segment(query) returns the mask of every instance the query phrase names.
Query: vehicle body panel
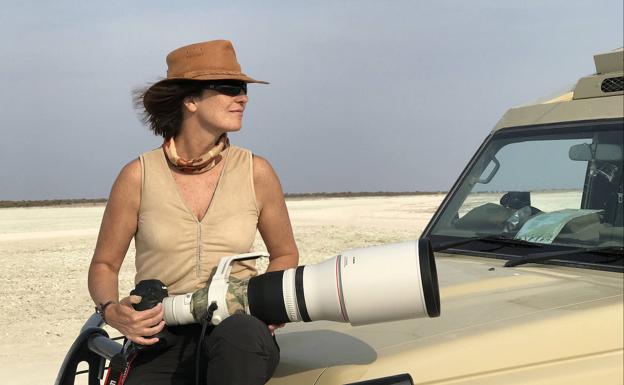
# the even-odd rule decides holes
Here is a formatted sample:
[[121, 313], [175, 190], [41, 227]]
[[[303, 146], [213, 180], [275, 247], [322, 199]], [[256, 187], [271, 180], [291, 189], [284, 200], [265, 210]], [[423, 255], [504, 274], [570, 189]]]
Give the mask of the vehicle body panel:
[[[282, 363], [270, 384], [340, 384], [405, 372], [411, 373], [415, 383], [442, 384], [500, 383], [501, 378], [516, 378], [519, 383], [534, 383], [545, 379], [536, 373], [547, 370], [558, 374], [545, 383], [555, 383], [555, 377], [561, 377], [561, 383], [574, 384], [587, 383], [587, 377], [579, 376], [569, 378], [569, 366], [580, 363], [591, 370], [583, 371], [588, 376], [604, 375], [611, 380], [599, 383], [622, 383], [622, 366], [603, 364], [623, 359], [623, 281], [621, 275], [608, 272], [553, 266], [502, 268], [504, 261], [475, 257], [440, 254], [436, 256], [440, 280], [441, 300], [445, 308], [440, 318], [412, 320], [357, 327], [320, 321], [304, 325], [289, 325], [277, 338], [282, 348]], [[319, 370], [329, 366], [317, 381]], [[295, 374], [304, 367], [313, 368]]]

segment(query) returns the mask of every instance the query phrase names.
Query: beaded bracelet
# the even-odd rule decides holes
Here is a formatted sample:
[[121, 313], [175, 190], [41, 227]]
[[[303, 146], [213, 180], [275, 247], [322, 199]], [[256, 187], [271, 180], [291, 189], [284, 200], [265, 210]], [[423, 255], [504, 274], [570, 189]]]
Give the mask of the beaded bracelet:
[[98, 315], [99, 313], [101, 317], [104, 322], [107, 323], [104, 314], [106, 307], [116, 302], [111, 300], [112, 301], [107, 301], [106, 303], [102, 304], [100, 302], [100, 305], [95, 307], [95, 310]]

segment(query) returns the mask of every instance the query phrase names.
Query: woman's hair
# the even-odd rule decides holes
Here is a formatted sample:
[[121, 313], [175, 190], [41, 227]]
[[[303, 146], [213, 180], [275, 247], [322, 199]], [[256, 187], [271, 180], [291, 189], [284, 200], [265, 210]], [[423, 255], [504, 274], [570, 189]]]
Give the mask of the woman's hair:
[[182, 121], [182, 108], [184, 99], [188, 97], [200, 96], [207, 85], [208, 81], [188, 80], [173, 80], [157, 83], [151, 87], [137, 89], [133, 91], [133, 102], [135, 107], [140, 113], [142, 122], [156, 135], [161, 136], [167, 139], [173, 137], [179, 132]]

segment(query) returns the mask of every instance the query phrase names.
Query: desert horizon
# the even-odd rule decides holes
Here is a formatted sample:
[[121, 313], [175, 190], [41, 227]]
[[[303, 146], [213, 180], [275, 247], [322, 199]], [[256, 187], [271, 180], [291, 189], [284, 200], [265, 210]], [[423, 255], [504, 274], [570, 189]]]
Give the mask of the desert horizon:
[[[285, 199], [308, 199], [331, 198], [368, 197], [378, 196], [385, 197], [397, 196], [416, 195], [445, 194], [448, 191], [360, 191], [356, 192], [348, 191], [340, 192], [308, 192], [284, 193]], [[89, 206], [105, 204], [108, 198], [48, 198], [50, 199], [26, 200], [0, 200], [0, 208], [27, 207], [69, 206]]]
[[[94, 306], [87, 289], [87, 271], [96, 241], [102, 214], [105, 206], [101, 203], [89, 205], [0, 208], [0, 278], [3, 301], [0, 305], [0, 328], [2, 335], [0, 342], [0, 372], [15, 385], [35, 385], [53, 382], [64, 357], [83, 324], [93, 312]], [[373, 245], [417, 239], [444, 197], [443, 193], [411, 195], [309, 198], [303, 199], [287, 198], [287, 204], [300, 255], [300, 264], [317, 263], [345, 250]], [[131, 244], [120, 273], [120, 295], [125, 296], [134, 287], [134, 245]], [[258, 233], [252, 250], [266, 250]], [[258, 263], [260, 271], [267, 266], [266, 260]], [[82, 378], [76, 384], [86, 384], [86, 376]], [[119, 335], [115, 330], [109, 330], [111, 335]]]

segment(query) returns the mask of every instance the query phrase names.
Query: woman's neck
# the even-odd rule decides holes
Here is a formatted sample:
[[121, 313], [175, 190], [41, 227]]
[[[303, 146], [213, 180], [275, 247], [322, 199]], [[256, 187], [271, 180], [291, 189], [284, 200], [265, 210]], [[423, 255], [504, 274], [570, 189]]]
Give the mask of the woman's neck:
[[177, 136], [174, 138], [177, 152], [180, 157], [191, 160], [200, 157], [214, 147], [217, 141], [223, 133], [213, 133], [201, 128], [196, 128], [187, 126], [182, 128]]

